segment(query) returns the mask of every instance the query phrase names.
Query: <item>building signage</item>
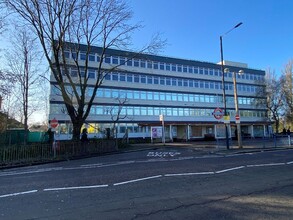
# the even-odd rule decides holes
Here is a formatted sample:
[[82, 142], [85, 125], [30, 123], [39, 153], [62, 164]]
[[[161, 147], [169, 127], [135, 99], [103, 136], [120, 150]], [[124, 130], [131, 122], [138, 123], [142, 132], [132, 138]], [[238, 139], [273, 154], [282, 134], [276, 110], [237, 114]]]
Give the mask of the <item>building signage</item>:
[[214, 113], [212, 113], [215, 118], [215, 119], [220, 120], [223, 116], [224, 114], [222, 110], [223, 109], [217, 108], [212, 112]]
[[151, 135], [152, 138], [162, 138], [162, 133], [163, 135], [162, 128], [163, 127], [152, 127], [151, 130], [152, 134]]

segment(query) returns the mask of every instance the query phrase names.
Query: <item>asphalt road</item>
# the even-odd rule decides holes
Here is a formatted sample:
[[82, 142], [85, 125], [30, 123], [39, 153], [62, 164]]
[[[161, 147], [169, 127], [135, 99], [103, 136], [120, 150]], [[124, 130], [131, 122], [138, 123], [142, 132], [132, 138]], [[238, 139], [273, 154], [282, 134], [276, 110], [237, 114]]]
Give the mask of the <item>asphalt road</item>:
[[256, 152], [245, 154], [211, 154], [190, 149], [164, 148], [92, 158], [28, 167], [4, 170], [0, 171], [0, 219], [121, 219], [292, 219], [293, 213], [293, 150], [289, 150], [262, 152]]

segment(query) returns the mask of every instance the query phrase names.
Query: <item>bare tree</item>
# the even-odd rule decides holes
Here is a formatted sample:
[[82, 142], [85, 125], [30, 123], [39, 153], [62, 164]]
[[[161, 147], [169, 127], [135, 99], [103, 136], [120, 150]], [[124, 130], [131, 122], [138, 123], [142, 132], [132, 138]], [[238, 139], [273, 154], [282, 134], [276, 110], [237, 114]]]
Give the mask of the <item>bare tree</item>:
[[260, 88], [257, 92], [257, 98], [254, 99], [254, 103], [257, 107], [266, 108], [268, 112], [269, 119], [275, 122], [275, 129], [277, 133], [279, 131], [279, 127], [280, 121], [282, 115], [282, 111], [284, 103], [284, 96], [282, 90], [282, 84], [281, 79], [276, 76], [276, 74], [269, 69], [266, 73], [266, 76], [264, 84], [266, 86]]
[[36, 111], [38, 105], [37, 101], [40, 90], [38, 89], [40, 84], [40, 73], [39, 69], [40, 61], [40, 54], [36, 47], [36, 39], [30, 38], [31, 34], [28, 30], [22, 29], [15, 27], [12, 39], [11, 37], [12, 44], [12, 48], [6, 53], [7, 63], [8, 61], [9, 72], [13, 75], [13, 79], [15, 83], [14, 88], [12, 93], [15, 98], [15, 109], [18, 109], [18, 115], [20, 119], [24, 125], [24, 139], [27, 143], [28, 127], [28, 120], [31, 114]]
[[[110, 70], [106, 71], [102, 69], [102, 64], [107, 50], [114, 47], [122, 49], [130, 47], [131, 33], [141, 27], [140, 23], [133, 25], [129, 23], [132, 16], [132, 12], [128, 7], [124, 0], [18, 0], [4, 0], [8, 8], [24, 19], [25, 23], [29, 25], [33, 28], [39, 39], [53, 75], [61, 92], [69, 116], [73, 125], [73, 139], [79, 139], [82, 126], [89, 114], [98, 89], [102, 83], [105, 76]], [[88, 59], [91, 53], [93, 44], [101, 46], [100, 59], [96, 73], [96, 78], [92, 95], [87, 98], [86, 93], [88, 86], [89, 77], [87, 73], [89, 69], [89, 64]], [[147, 50], [151, 52], [162, 47], [165, 42], [157, 38], [139, 52]], [[75, 54], [74, 62], [69, 62], [66, 58], [66, 53], [69, 50]], [[81, 51], [85, 52], [85, 62], [81, 65], [78, 61], [78, 57]], [[73, 65], [77, 70], [77, 77], [70, 76], [69, 67]], [[74, 96], [73, 100], [66, 87], [66, 84], [70, 86]], [[86, 45], [85, 48], [81, 48], [81, 44]], [[119, 66], [114, 66], [112, 70], [116, 69]]]
[[292, 124], [293, 120], [293, 84], [292, 86], [293, 80], [293, 75], [292, 77], [293, 71], [293, 60], [290, 60], [285, 66], [284, 70], [282, 72], [282, 91], [284, 95], [284, 99], [285, 103], [284, 102], [285, 112], [285, 118], [287, 122], [288, 123]]

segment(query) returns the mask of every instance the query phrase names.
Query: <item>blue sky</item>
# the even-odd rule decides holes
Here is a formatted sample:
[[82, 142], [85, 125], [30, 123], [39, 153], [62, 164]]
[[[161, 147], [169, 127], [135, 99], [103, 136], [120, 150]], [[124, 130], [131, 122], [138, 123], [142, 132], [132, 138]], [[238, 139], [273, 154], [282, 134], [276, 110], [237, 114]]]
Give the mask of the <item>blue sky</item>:
[[267, 70], [269, 68], [279, 74], [288, 61], [293, 58], [293, 0], [128, 0], [131, 7], [134, 13], [134, 21], [143, 21], [144, 28], [134, 34], [133, 39], [134, 47], [140, 47], [150, 40], [152, 34], [158, 32], [162, 33], [162, 37], [167, 39], [168, 44], [160, 54], [173, 57], [212, 62], [220, 62], [220, 42], [219, 37], [238, 23], [243, 22], [241, 26], [231, 32], [223, 38], [224, 59], [227, 60], [246, 63], [252, 68]]

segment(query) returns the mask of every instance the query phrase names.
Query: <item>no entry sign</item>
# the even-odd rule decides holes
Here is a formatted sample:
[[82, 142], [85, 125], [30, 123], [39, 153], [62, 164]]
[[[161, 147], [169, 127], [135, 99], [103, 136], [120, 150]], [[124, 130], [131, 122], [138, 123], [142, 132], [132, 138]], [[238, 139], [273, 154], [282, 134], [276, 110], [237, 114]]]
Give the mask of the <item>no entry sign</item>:
[[50, 121], [50, 125], [52, 128], [56, 128], [58, 125], [58, 120], [54, 118]]

